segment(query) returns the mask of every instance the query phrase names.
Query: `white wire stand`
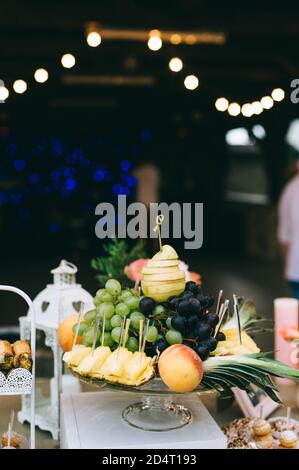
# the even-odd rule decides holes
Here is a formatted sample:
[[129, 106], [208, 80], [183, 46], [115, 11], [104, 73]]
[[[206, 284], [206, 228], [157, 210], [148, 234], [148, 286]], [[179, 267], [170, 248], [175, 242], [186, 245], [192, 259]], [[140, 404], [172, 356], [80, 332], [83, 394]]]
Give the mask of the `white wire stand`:
[[25, 300], [32, 312], [31, 327], [31, 351], [33, 364], [32, 369], [31, 373], [27, 369], [19, 368], [14, 369], [8, 373], [7, 378], [1, 371], [0, 380], [0, 395], [31, 395], [31, 412], [30, 435], [30, 448], [35, 449], [35, 371], [36, 349], [35, 313], [33, 303], [29, 296], [24, 292], [22, 290], [12, 286], [0, 285], [0, 291], [7, 291], [16, 293]]

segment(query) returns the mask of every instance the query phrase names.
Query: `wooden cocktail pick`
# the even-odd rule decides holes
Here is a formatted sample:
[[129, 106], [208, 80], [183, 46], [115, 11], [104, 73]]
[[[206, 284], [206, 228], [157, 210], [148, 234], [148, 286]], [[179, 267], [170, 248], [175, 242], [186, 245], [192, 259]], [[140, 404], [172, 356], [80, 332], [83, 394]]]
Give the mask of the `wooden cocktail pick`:
[[291, 428], [290, 427], [291, 417], [291, 407], [287, 407], [287, 429]]
[[219, 321], [217, 325], [214, 333], [214, 337], [216, 337], [216, 336], [220, 330], [222, 324], [229, 306], [229, 301], [227, 298], [224, 303], [222, 303], [220, 308], [219, 315]]
[[124, 334], [122, 346], [124, 349], [128, 338], [128, 336], [129, 328], [131, 320], [130, 319], [126, 319]]
[[158, 237], [159, 241], [160, 251], [162, 251], [162, 247], [161, 232], [161, 228], [160, 228], [164, 220], [164, 215], [161, 214], [156, 217], [156, 225], [153, 230], [156, 232], [157, 230], [158, 232]]
[[[96, 346], [97, 338], [99, 330], [100, 324], [100, 316], [97, 316], [96, 319], [94, 330], [94, 334], [92, 348], [92, 354], [94, 353]], [[105, 327], [105, 317], [104, 315], [103, 321], [104, 329]]]
[[79, 316], [77, 325], [74, 338], [72, 349], [73, 350], [76, 343], [79, 331], [80, 325], [80, 324], [82, 320], [84, 309], [84, 302], [81, 302]]
[[233, 297], [234, 303], [234, 313], [236, 320], [237, 324], [237, 328], [238, 332], [239, 340], [240, 345], [242, 345], [241, 329], [241, 325], [239, 312], [238, 301], [237, 297], [234, 293]]
[[142, 348], [143, 331], [144, 320], [142, 319], [140, 319], [139, 322], [139, 352], [141, 352]]
[[146, 341], [147, 333], [148, 333], [149, 323], [149, 321], [151, 320], [147, 319], [145, 328], [144, 333], [143, 339], [142, 348], [141, 352], [144, 353]]
[[221, 304], [221, 302], [223, 294], [223, 290], [220, 290], [218, 295], [217, 306], [216, 311], [217, 315], [219, 315]]

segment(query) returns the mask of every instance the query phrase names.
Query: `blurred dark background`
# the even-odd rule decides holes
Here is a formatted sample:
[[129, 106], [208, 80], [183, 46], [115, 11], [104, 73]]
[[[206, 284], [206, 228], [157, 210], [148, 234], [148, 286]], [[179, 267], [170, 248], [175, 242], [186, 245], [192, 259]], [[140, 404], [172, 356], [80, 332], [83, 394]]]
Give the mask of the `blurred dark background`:
[[[207, 290], [214, 293], [221, 287], [255, 299], [261, 314], [272, 315], [272, 297], [287, 293], [282, 276], [279, 250], [276, 240], [276, 207], [281, 189], [291, 174], [298, 150], [287, 138], [290, 126], [299, 116], [298, 106], [290, 102], [290, 82], [299, 76], [298, 50], [299, 38], [298, 3], [249, 2], [165, 1], [54, 1], [41, 3], [34, 0], [12, 1], [1, 6], [0, 27], [0, 77], [10, 91], [10, 97], [0, 107], [0, 283], [16, 284], [34, 297], [50, 280], [49, 271], [64, 257], [78, 265], [80, 282], [92, 293], [97, 287], [90, 265], [91, 258], [102, 253], [103, 242], [94, 237], [95, 207], [100, 201], [115, 201], [118, 194], [126, 194], [131, 201], [135, 199], [139, 184], [133, 173], [146, 162], [151, 162], [160, 173], [159, 201], [204, 202], [204, 247], [195, 253], [182, 250], [182, 241], [172, 240], [182, 259], [190, 264], [191, 269], [201, 273]], [[279, 86], [285, 91], [285, 99], [259, 115], [248, 118], [241, 114], [235, 117], [215, 110], [215, 99], [224, 96], [230, 101], [242, 103], [258, 100]], [[135, 32], [152, 30], [185, 32], [192, 44], [163, 42], [163, 47], [157, 52], [150, 51], [145, 41], [106, 39], [103, 31], [109, 29]], [[25, 306], [4, 293], [0, 300], [1, 324], [14, 324]], [[85, 35], [89, 22], [96, 22], [103, 29], [102, 44], [94, 49], [87, 45]], [[192, 35], [202, 32], [222, 37], [221, 44], [206, 40], [193, 43]], [[68, 52], [76, 57], [76, 66], [68, 71], [60, 65], [61, 55]], [[49, 80], [43, 85], [34, 82], [33, 73], [40, 66], [49, 71]], [[184, 87], [184, 76], [195, 73], [199, 80], [199, 87], [192, 92]], [[175, 55], [183, 59], [184, 69], [178, 73], [170, 72], [168, 62]], [[29, 89], [22, 96], [13, 92], [12, 85], [16, 79], [26, 80]]]

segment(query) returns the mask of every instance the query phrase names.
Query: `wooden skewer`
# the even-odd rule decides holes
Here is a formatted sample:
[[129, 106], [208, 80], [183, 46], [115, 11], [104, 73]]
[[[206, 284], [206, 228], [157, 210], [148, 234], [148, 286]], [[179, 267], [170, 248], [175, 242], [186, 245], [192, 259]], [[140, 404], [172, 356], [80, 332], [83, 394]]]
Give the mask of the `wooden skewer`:
[[92, 354], [94, 354], [94, 351], [96, 346], [97, 338], [99, 330], [100, 322], [100, 318], [101, 317], [97, 316], [94, 329], [94, 334], [92, 348]]
[[139, 352], [141, 352], [142, 348], [142, 343], [143, 331], [143, 327], [144, 321], [145, 320], [141, 319], [139, 321]]
[[117, 360], [119, 356], [119, 352], [120, 350], [123, 337], [124, 329], [125, 325], [125, 321], [126, 321], [124, 317], [122, 320], [120, 336], [119, 340], [119, 344], [117, 350]]
[[241, 346], [242, 345], [241, 328], [240, 316], [239, 314], [238, 301], [237, 297], [234, 293], [233, 297], [234, 301], [234, 313], [236, 318], [238, 334], [239, 338], [239, 342]]
[[12, 433], [11, 424], [10, 421], [8, 425], [7, 438], [7, 446], [10, 447], [11, 441], [11, 435]]
[[84, 308], [84, 302], [81, 302], [80, 309], [80, 311], [77, 325], [74, 338], [72, 349], [73, 350], [76, 343], [79, 331], [81, 321], [82, 321], [83, 314]]
[[214, 338], [217, 335], [220, 329], [227, 311], [228, 309], [229, 304], [229, 300], [227, 298], [224, 303], [221, 304], [219, 315], [219, 321], [217, 325], [214, 334]]
[[263, 413], [263, 405], [260, 405], [260, 411], [259, 415], [260, 419], [263, 419], [264, 414]]
[[216, 313], [219, 314], [219, 310], [222, 304], [221, 303], [222, 298], [223, 294], [223, 290], [222, 289], [219, 291], [217, 303]]
[[149, 326], [149, 321], [151, 320], [147, 319], [145, 328], [143, 340], [141, 353], [142, 352], [143, 353], [145, 348], [146, 340], [146, 338]]
[[124, 333], [123, 342], [122, 347], [124, 348], [125, 346], [127, 341], [129, 328], [131, 320], [130, 319], [126, 319], [126, 321]]
[[104, 313], [103, 320], [102, 328], [101, 343], [102, 348], [104, 345], [104, 336], [105, 332], [106, 320], [106, 316]]
[[287, 407], [287, 429], [291, 428], [290, 427], [291, 413], [291, 407]]

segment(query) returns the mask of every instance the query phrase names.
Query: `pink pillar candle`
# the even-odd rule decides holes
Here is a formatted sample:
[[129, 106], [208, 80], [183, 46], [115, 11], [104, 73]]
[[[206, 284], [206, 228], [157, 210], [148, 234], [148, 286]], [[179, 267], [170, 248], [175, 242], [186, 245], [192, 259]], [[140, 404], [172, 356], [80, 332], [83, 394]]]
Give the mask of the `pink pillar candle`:
[[[294, 353], [294, 348], [291, 342], [285, 340], [281, 333], [282, 328], [289, 327], [299, 327], [299, 304], [297, 300], [293, 298], [279, 298], [274, 300], [275, 338], [275, 358], [280, 361], [290, 366], [298, 368], [299, 365]], [[284, 379], [283, 383], [289, 382]]]

